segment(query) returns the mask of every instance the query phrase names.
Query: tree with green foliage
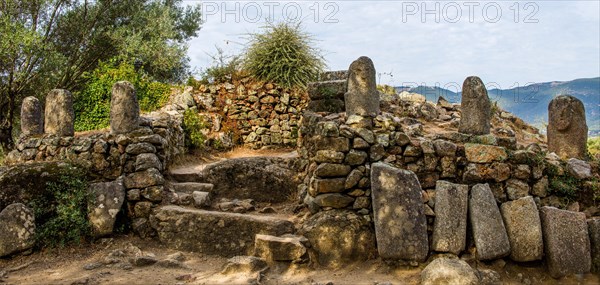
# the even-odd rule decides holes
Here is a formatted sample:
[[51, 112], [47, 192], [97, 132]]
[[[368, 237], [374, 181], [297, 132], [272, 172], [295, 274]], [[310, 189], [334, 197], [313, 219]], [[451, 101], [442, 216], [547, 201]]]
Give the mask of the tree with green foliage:
[[0, 0], [0, 65], [0, 143], [5, 148], [12, 148], [12, 128], [20, 100], [26, 96], [36, 96], [41, 97], [53, 88], [62, 88], [77, 92], [86, 84], [86, 75], [96, 69], [100, 61], [107, 62], [111, 60], [133, 64], [144, 70], [148, 75], [162, 82], [179, 82], [187, 77], [189, 68], [186, 41], [195, 36], [201, 25], [200, 6], [182, 8], [180, 0], [133, 0], [129, 1], [107, 0], [90, 1], [86, 0]]
[[257, 79], [276, 83], [284, 87], [289, 87], [306, 88], [308, 82], [317, 78], [318, 74], [322, 72], [326, 65], [320, 50], [313, 46], [314, 42], [311, 36], [301, 29], [300, 23], [295, 24], [291, 23], [271, 23], [263, 28], [263, 32], [251, 34], [246, 51], [244, 59], [244, 69]]

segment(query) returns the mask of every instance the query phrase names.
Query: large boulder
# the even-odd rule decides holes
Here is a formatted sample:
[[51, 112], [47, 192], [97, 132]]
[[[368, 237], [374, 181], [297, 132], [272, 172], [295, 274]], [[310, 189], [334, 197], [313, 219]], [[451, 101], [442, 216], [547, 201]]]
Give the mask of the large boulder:
[[475, 271], [464, 261], [459, 259], [439, 258], [431, 262], [421, 273], [421, 285], [452, 285], [456, 284], [465, 285], [476, 285], [480, 283]]
[[524, 262], [539, 260], [543, 258], [543, 243], [541, 223], [537, 207], [532, 196], [528, 196], [514, 201], [505, 202], [501, 206], [501, 210], [504, 222], [510, 242], [511, 250], [510, 258], [515, 261]]
[[410, 260], [422, 262], [426, 259], [429, 251], [427, 229], [427, 223], [421, 196], [421, 187], [417, 177], [413, 172], [396, 168], [384, 163], [376, 163], [371, 166], [371, 185], [374, 220], [378, 251], [380, 256], [385, 259], [397, 259]]
[[273, 217], [254, 215], [219, 212], [190, 209], [174, 206], [161, 206], [150, 217], [152, 227], [157, 231], [159, 240], [169, 247], [182, 250], [186, 250], [229, 257], [240, 255], [250, 255], [254, 253], [255, 235], [260, 234], [279, 236], [294, 232], [293, 224], [287, 220]]
[[89, 221], [92, 227], [92, 232], [95, 237], [99, 237], [111, 234], [118, 214], [125, 199], [125, 188], [121, 179], [115, 181], [95, 183], [89, 185], [89, 190], [93, 196], [93, 198], [88, 206], [89, 211], [88, 216]]
[[332, 210], [330, 211], [322, 211], [310, 217], [303, 225], [299, 233], [304, 236], [309, 240], [316, 262], [323, 266], [334, 268], [339, 268], [348, 263], [367, 260], [375, 255], [375, 237], [372, 231], [369, 221], [352, 211], [342, 210]]
[[464, 82], [462, 88], [461, 110], [462, 112], [459, 127], [459, 132], [469, 134], [481, 135], [490, 133], [491, 119], [491, 105], [485, 85], [479, 77], [475, 76], [469, 76]]
[[436, 184], [435, 199], [435, 214], [434, 229], [432, 239], [432, 249], [441, 252], [450, 252], [458, 255], [465, 247], [466, 241], [468, 202], [468, 197], [469, 189], [467, 185], [454, 184], [446, 181], [438, 180]]
[[0, 257], [2, 257], [23, 251], [32, 248], [34, 244], [35, 222], [34, 212], [21, 203], [10, 204], [0, 212]]
[[568, 211], [546, 206], [540, 209], [540, 213], [542, 224], [546, 261], [550, 275], [555, 278], [562, 277], [571, 274], [586, 273], [590, 271], [591, 267], [591, 257], [590, 240], [588, 234], [588, 227], [584, 213]]
[[588, 128], [586, 122], [585, 109], [583, 103], [578, 99], [569, 95], [562, 95], [553, 99], [548, 106], [548, 124], [547, 129], [548, 151], [554, 152], [562, 158], [575, 158], [584, 159], [586, 154], [587, 149], [586, 142], [587, 144]]
[[345, 95], [345, 108], [348, 116], [355, 115], [370, 117], [374, 117], [378, 115], [380, 109], [379, 102], [379, 93], [376, 87], [376, 73], [374, 65], [371, 59], [365, 56], [362, 56], [350, 64], [348, 75], [347, 93]]
[[503, 257], [510, 254], [510, 244], [500, 212], [493, 194], [488, 184], [475, 184], [471, 190], [471, 196], [469, 202], [469, 215], [472, 227], [472, 232], [477, 252], [477, 258], [480, 260], [489, 260]]
[[62, 89], [54, 89], [47, 94], [45, 108], [45, 120], [44, 129], [45, 133], [60, 136], [74, 136], [74, 124], [75, 116], [73, 106], [73, 96], [69, 91]]

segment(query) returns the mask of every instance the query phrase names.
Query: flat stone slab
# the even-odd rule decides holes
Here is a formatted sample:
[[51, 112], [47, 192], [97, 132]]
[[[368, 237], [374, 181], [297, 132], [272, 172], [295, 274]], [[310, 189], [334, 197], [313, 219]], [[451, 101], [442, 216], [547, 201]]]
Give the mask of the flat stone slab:
[[490, 260], [506, 256], [510, 254], [510, 244], [500, 212], [492, 192], [488, 184], [475, 184], [471, 190], [471, 196], [469, 202], [469, 215], [472, 227], [472, 231], [477, 251], [477, 258], [480, 260]]
[[521, 262], [525, 262], [537, 260], [541, 260], [543, 256], [543, 243], [541, 223], [537, 207], [532, 196], [528, 196], [514, 201], [506, 202], [501, 205], [501, 211], [511, 246], [511, 251], [510, 258], [515, 261]]
[[190, 194], [196, 191], [203, 192], [207, 192], [209, 193], [213, 191], [214, 185], [209, 183], [187, 182], [182, 182], [178, 183], [171, 183], [170, 185], [174, 192], [185, 193]]
[[159, 240], [169, 247], [181, 250], [185, 250], [228, 257], [239, 255], [252, 255], [254, 251], [255, 235], [260, 234], [278, 236], [294, 232], [294, 226], [290, 221], [276, 217], [220, 212], [191, 209], [177, 206], [164, 206], [157, 209], [155, 214], [150, 217], [151, 225], [157, 231]]
[[451, 183], [446, 181], [438, 180], [436, 184], [436, 196], [434, 229], [432, 239], [432, 249], [441, 252], [449, 252], [457, 254], [464, 250], [466, 243], [467, 217], [468, 207], [468, 196], [469, 190], [468, 185], [463, 185]]
[[590, 272], [591, 264], [591, 257], [590, 240], [588, 234], [588, 227], [584, 213], [568, 211], [546, 206], [540, 209], [540, 215], [542, 224], [546, 261], [550, 275], [555, 278], [559, 278], [567, 275]]
[[374, 163], [371, 167], [371, 185], [375, 230], [379, 255], [384, 259], [396, 259], [422, 261], [426, 260], [429, 250], [428, 245], [427, 224], [421, 197], [421, 187], [416, 175], [410, 171], [399, 169], [384, 163]]
[[308, 95], [311, 100], [330, 99], [343, 99], [345, 94], [347, 90], [347, 80], [343, 79], [344, 80], [332, 80], [317, 82], [312, 82], [308, 84]]
[[300, 260], [306, 255], [307, 251], [303, 243], [308, 243], [307, 239], [301, 236], [287, 235], [279, 237], [257, 234], [255, 240], [255, 255], [260, 257], [268, 261], [291, 261]]

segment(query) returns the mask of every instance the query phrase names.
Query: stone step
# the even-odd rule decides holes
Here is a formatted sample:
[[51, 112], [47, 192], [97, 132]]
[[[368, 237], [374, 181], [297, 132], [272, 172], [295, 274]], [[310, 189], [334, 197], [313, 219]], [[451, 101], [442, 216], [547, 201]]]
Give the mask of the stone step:
[[347, 90], [347, 84], [346, 80], [331, 80], [329, 81], [312, 82], [308, 84], [308, 95], [311, 100], [330, 99], [344, 99], [344, 95]]
[[206, 192], [210, 193], [214, 190], [214, 185], [210, 183], [188, 182], [173, 182], [169, 184], [171, 188], [174, 192], [191, 194], [196, 191], [202, 192]]
[[236, 158], [223, 160], [194, 168], [172, 170], [168, 175], [169, 178], [178, 182], [200, 182], [213, 184], [214, 186], [211, 192], [214, 198], [248, 199], [252, 199], [258, 202], [266, 202], [277, 203], [287, 201], [293, 194], [297, 188], [298, 183], [295, 179], [297, 171], [293, 170], [294, 166], [295, 158], [263, 157], [248, 157], [244, 158]]
[[286, 219], [278, 217], [262, 215], [240, 214], [193, 209], [170, 205], [159, 207], [150, 218], [152, 227], [157, 231], [159, 240], [168, 247], [180, 250], [187, 250], [207, 254], [228, 257], [240, 255], [250, 255], [254, 253], [256, 234], [279, 236], [294, 233], [294, 224]]

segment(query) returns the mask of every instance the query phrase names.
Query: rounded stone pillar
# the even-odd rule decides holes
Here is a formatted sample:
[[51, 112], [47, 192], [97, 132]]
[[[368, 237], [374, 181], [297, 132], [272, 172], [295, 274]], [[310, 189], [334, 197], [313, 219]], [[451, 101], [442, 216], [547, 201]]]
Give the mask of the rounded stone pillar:
[[114, 84], [112, 89], [112, 93], [110, 115], [110, 128], [112, 134], [122, 134], [131, 132], [139, 127], [139, 121], [140, 111], [134, 86], [129, 82], [125, 81], [121, 81]]
[[73, 106], [73, 99], [72, 95], [69, 91], [62, 89], [55, 89], [50, 91], [46, 98], [44, 132], [47, 134], [51, 134], [61, 136], [74, 136], [74, 122], [75, 118]]
[[549, 103], [548, 110], [548, 123], [547, 130], [548, 152], [554, 152], [563, 159], [572, 158], [584, 159], [586, 155], [587, 147], [588, 128], [586, 122], [586, 118], [584, 104], [578, 99], [569, 95], [562, 95], [555, 98]]
[[373, 117], [377, 116], [380, 110], [379, 101], [379, 93], [376, 84], [376, 72], [372, 60], [366, 56], [362, 56], [356, 60], [350, 65], [348, 73], [348, 89], [345, 95], [345, 107], [347, 115], [350, 116], [355, 115], [367, 117]]
[[21, 134], [26, 136], [44, 134], [44, 124], [42, 114], [42, 109], [40, 101], [36, 97], [31, 96], [24, 98], [21, 107]]
[[459, 125], [459, 132], [467, 134], [481, 135], [490, 134], [491, 118], [491, 103], [489, 99], [487, 91], [484, 84], [480, 78], [476, 76], [470, 76], [463, 82], [461, 97], [461, 117]]

